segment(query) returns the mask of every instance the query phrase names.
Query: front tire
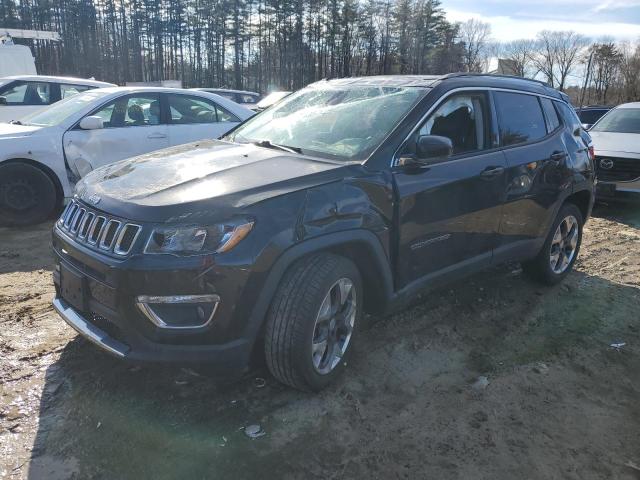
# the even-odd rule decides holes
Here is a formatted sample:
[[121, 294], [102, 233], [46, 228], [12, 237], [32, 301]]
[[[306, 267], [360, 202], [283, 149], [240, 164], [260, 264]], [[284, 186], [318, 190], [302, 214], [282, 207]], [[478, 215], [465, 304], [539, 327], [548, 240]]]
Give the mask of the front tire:
[[24, 163], [9, 163], [0, 167], [0, 226], [25, 226], [39, 223], [51, 217], [59, 202], [55, 186], [52, 180], [45, 172], [34, 166]]
[[346, 258], [333, 254], [323, 253], [304, 258], [292, 266], [283, 279], [275, 295], [268, 313], [265, 336], [266, 363], [273, 376], [281, 382], [297, 389], [305, 391], [318, 391], [325, 387], [341, 374], [352, 349], [355, 334], [360, 323], [363, 300], [361, 278], [357, 267]]
[[525, 271], [538, 280], [548, 285], [555, 285], [565, 278], [572, 270], [580, 249], [583, 230], [583, 218], [580, 209], [572, 203], [566, 203], [561, 208], [552, 226], [541, 250], [535, 259], [523, 265]]

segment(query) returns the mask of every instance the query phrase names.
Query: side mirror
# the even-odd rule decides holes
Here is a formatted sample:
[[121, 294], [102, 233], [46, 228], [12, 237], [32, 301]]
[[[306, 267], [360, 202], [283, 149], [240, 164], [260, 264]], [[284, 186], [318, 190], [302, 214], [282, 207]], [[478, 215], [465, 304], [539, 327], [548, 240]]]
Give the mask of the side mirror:
[[444, 160], [453, 154], [453, 146], [451, 140], [446, 137], [434, 135], [421, 135], [416, 139], [415, 154], [406, 156], [400, 158], [400, 165], [409, 165], [414, 164], [425, 165]]
[[0, 96], [0, 105], [7, 105], [7, 102], [6, 97]]
[[434, 135], [420, 135], [416, 142], [416, 158], [424, 160], [444, 159], [452, 155], [453, 147], [451, 140], [446, 137]]
[[88, 116], [80, 120], [79, 127], [84, 130], [92, 130], [101, 129], [104, 127], [103, 123], [103, 119], [97, 116]]

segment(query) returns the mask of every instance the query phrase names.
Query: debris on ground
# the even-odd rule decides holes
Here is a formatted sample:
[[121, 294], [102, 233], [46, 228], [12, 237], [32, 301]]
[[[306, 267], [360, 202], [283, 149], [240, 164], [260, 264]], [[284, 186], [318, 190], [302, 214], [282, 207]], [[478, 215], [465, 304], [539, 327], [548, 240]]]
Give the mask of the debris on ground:
[[618, 342], [616, 343], [609, 344], [611, 345], [609, 346], [619, 352], [626, 344], [626, 342]]
[[544, 374], [548, 373], [549, 368], [548, 367], [545, 363], [540, 362], [535, 365], [534, 364], [533, 370], [534, 372], [540, 374]]
[[253, 439], [261, 437], [265, 435], [266, 435], [266, 433], [259, 424], [253, 424], [244, 428], [244, 431], [247, 436]]
[[477, 379], [471, 386], [474, 390], [482, 390], [486, 388], [489, 384], [489, 379], [485, 376], [479, 376]]

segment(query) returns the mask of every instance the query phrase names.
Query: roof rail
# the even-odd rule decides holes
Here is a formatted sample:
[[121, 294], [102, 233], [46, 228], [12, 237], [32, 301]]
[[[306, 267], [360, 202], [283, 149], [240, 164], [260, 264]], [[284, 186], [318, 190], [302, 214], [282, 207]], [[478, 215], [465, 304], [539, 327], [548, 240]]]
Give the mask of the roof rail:
[[548, 83], [539, 80], [522, 77], [514, 75], [498, 74], [483, 73], [465, 72], [456, 72], [444, 75], [443, 78], [461, 77], [468, 76], [494, 77], [520, 80], [524, 81], [533, 82], [546, 87], [549, 87]]

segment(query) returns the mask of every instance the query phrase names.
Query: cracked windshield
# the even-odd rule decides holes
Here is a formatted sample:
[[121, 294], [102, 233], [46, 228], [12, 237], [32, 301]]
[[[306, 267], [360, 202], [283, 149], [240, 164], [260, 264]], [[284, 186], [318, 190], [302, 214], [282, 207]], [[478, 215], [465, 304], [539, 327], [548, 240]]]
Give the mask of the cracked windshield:
[[253, 142], [263, 145], [267, 142], [271, 145], [288, 148], [306, 154], [349, 161], [366, 159], [384, 139], [426, 91], [420, 88], [374, 87], [350, 87], [346, 88], [325, 86], [307, 88], [253, 119], [229, 136], [230, 140], [238, 142]]

